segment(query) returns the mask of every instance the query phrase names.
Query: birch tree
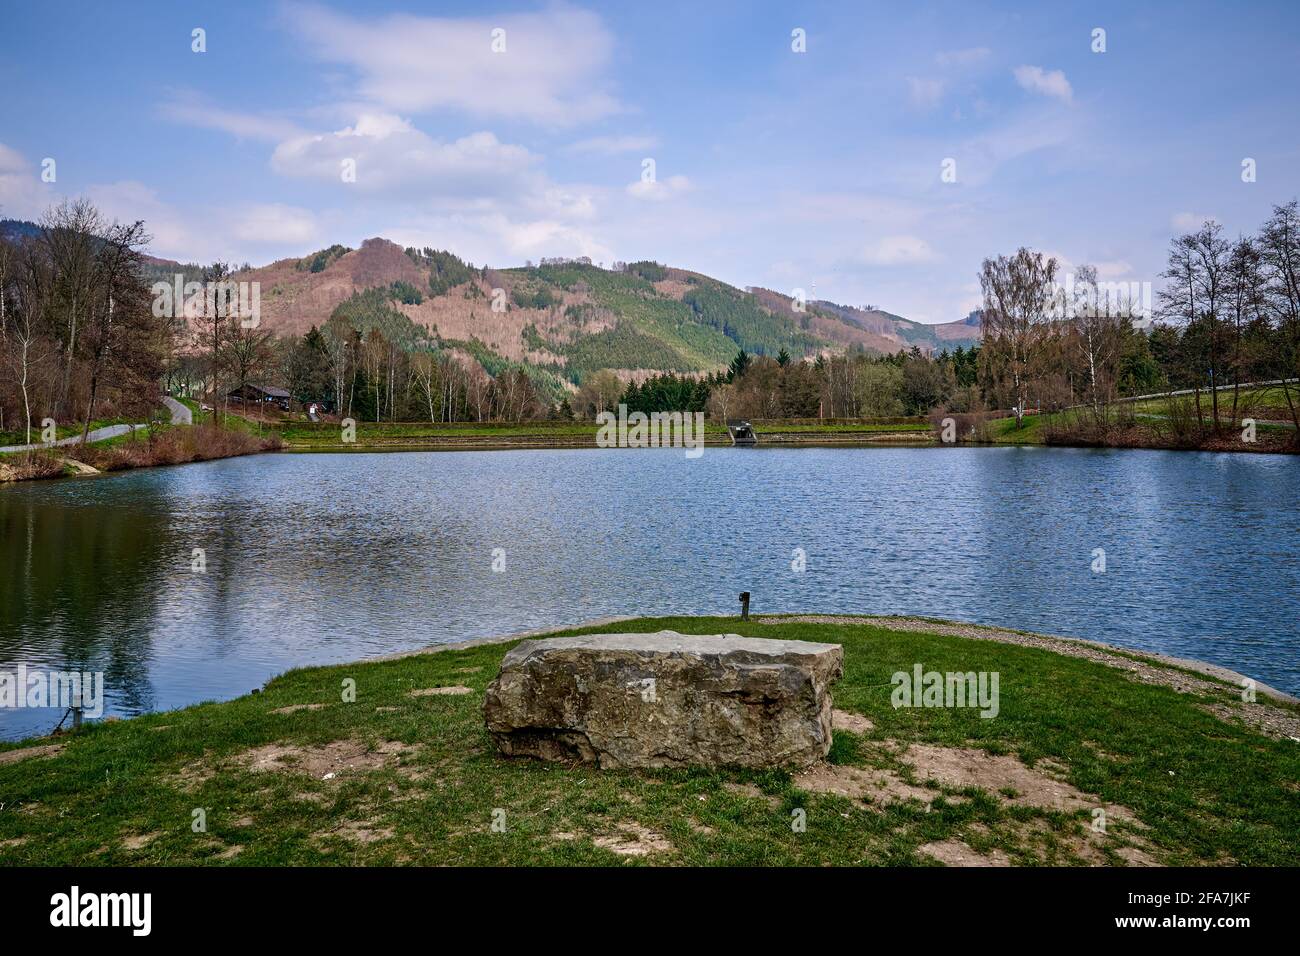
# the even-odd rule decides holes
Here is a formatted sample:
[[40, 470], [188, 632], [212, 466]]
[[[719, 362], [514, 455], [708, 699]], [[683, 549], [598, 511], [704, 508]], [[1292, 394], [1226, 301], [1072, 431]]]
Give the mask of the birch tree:
[[1056, 259], [1022, 248], [1012, 256], [984, 260], [980, 274], [983, 301], [981, 323], [983, 338], [981, 353], [991, 391], [996, 395], [1012, 399], [1017, 428], [1022, 427], [1031, 387], [1036, 377], [1041, 374], [1045, 348], [1052, 331], [1051, 319], [1058, 296], [1055, 283], [1058, 266]]

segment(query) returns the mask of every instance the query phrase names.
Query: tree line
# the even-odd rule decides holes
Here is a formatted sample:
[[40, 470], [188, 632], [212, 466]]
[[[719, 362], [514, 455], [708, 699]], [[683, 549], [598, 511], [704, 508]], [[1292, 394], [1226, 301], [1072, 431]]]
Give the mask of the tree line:
[[1188, 427], [1200, 433], [1204, 418], [1215, 436], [1240, 422], [1244, 384], [1278, 380], [1286, 415], [1300, 434], [1300, 393], [1294, 380], [1300, 375], [1300, 213], [1295, 200], [1276, 206], [1257, 234], [1229, 240], [1218, 223], [1208, 220], [1198, 230], [1172, 238], [1163, 277], [1167, 283], [1150, 304], [1151, 323], [1143, 322], [1139, 290], [1099, 282], [1095, 268], [1084, 267], [1065, 285], [1058, 281], [1058, 261], [1023, 248], [1014, 254], [984, 260], [980, 274], [983, 299], [979, 380], [983, 398], [992, 407], [1012, 410], [1019, 426], [1030, 409], [1054, 411], [1075, 406], [1089, 411], [1094, 425], [1105, 425], [1119, 396], [1186, 391], [1192, 396]]

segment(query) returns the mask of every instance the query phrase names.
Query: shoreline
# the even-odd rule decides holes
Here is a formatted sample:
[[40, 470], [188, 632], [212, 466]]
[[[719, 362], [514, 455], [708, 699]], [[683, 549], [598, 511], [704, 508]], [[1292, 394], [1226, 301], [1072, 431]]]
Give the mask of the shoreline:
[[[429, 426], [419, 423], [398, 423], [390, 427], [408, 430], [432, 429], [443, 434], [376, 436], [365, 435], [356, 441], [303, 441], [292, 433], [302, 431], [301, 423], [280, 424], [247, 420], [265, 430], [264, 440], [279, 440], [279, 448], [252, 449], [182, 460], [141, 464], [119, 463], [113, 468], [97, 468], [70, 455], [56, 455], [60, 447], [77, 448], [81, 446], [44, 446], [33, 452], [0, 454], [0, 487], [26, 482], [91, 477], [140, 469], [280, 452], [307, 453], [546, 450], [606, 450], [596, 444], [596, 427], [585, 433], [547, 434], [573, 425], [551, 423], [520, 435], [519, 423], [458, 423]], [[1130, 451], [1198, 452], [1215, 454], [1300, 455], [1300, 448], [1293, 444], [1236, 445], [1229, 447], [1189, 447], [1175, 445], [1081, 442], [1073, 443], [1034, 441], [973, 441], [941, 442], [933, 431], [893, 429], [889, 425], [816, 429], [805, 425], [784, 430], [774, 423], [766, 431], [759, 421], [759, 439], [754, 445], [734, 446], [724, 430], [709, 431], [702, 440], [705, 448], [747, 447], [760, 450], [769, 448], [1040, 448]], [[20, 455], [52, 453], [61, 460], [62, 472], [13, 476]], [[457, 431], [479, 431], [483, 434], [453, 434]], [[639, 448], [616, 448], [633, 452]], [[311, 430], [322, 431], [317, 424]]]

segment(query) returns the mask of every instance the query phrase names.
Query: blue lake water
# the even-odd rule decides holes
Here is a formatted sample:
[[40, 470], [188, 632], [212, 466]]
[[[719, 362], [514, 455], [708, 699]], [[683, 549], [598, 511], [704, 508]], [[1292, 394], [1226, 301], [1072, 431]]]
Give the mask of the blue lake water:
[[[0, 489], [0, 670], [27, 667], [104, 672], [110, 712], [124, 715], [237, 696], [285, 669], [614, 614], [736, 613], [738, 591], [753, 593], [753, 610], [927, 615], [1081, 637], [1220, 663], [1297, 694], [1300, 688], [1300, 459], [1284, 456], [1028, 448], [711, 449], [693, 461], [680, 450], [573, 450], [269, 455]], [[61, 709], [0, 710], [0, 737], [10, 739], [51, 730]], [[1106, 573], [1092, 571], [1096, 548], [1105, 549]], [[205, 551], [206, 571], [191, 571], [195, 548]], [[504, 549], [505, 571], [492, 570], [496, 548]], [[806, 555], [806, 571], [792, 570], [798, 548]]]

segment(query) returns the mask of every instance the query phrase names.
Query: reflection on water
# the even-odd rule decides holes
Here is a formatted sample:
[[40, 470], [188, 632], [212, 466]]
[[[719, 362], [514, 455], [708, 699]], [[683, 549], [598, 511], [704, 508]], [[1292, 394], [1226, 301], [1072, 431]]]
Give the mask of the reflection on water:
[[[925, 614], [1084, 637], [1221, 663], [1293, 692], [1300, 692], [1300, 460], [1279, 456], [1051, 449], [712, 449], [695, 461], [678, 450], [538, 451], [376, 454], [282, 454], [0, 489], [0, 670], [17, 666], [104, 671], [110, 713], [127, 714], [237, 696], [291, 666], [344, 661], [400, 649], [612, 614], [735, 613], [737, 592], [752, 591], [755, 610]], [[0, 738], [50, 730], [61, 711], [0, 710]], [[1106, 549], [1106, 574], [1091, 572], [1094, 548]], [[493, 548], [506, 549], [506, 572], [492, 572]], [[195, 547], [206, 552], [206, 572], [190, 571]], [[790, 568], [797, 547], [808, 555], [804, 574]]]

